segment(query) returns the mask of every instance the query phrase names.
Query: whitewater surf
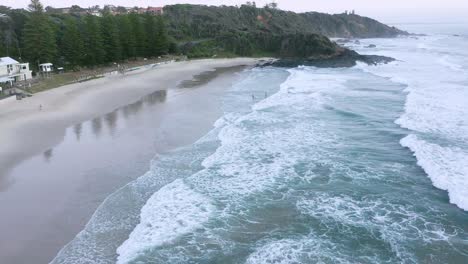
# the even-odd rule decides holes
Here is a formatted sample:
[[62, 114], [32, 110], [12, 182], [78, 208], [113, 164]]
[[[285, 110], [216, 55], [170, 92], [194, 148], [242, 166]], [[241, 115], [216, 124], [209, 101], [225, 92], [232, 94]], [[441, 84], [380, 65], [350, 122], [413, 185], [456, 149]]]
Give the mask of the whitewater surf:
[[360, 65], [352, 68], [320, 69], [312, 67], [283, 68], [256, 68], [240, 73], [239, 82], [228, 90], [223, 103], [224, 116], [216, 122], [213, 130], [194, 144], [163, 155], [156, 156], [149, 172], [107, 198], [83, 231], [61, 251], [52, 263], [404, 263], [466, 263], [468, 259], [468, 103], [468, 36], [435, 35], [423, 37], [405, 37], [394, 39], [366, 39], [352, 47], [359, 52], [393, 57], [397, 60], [389, 64], [376, 66]]

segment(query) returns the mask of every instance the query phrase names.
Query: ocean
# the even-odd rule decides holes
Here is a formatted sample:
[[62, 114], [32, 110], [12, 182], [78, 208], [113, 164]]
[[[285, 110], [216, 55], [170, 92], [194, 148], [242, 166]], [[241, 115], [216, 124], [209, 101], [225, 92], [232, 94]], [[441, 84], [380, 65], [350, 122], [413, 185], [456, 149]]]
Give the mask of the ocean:
[[414, 36], [391, 39], [365, 39], [351, 45], [358, 53], [391, 56], [397, 60], [385, 65], [371, 66], [360, 64], [351, 68], [321, 69], [312, 67], [282, 68], [255, 68], [239, 73], [238, 82], [226, 92], [223, 101], [223, 115], [214, 125], [213, 130], [193, 144], [155, 157], [148, 172], [108, 197], [95, 213], [85, 229], [59, 253], [52, 263], [365, 263], [468, 263], [468, 29], [456, 33], [431, 32], [426, 36]]

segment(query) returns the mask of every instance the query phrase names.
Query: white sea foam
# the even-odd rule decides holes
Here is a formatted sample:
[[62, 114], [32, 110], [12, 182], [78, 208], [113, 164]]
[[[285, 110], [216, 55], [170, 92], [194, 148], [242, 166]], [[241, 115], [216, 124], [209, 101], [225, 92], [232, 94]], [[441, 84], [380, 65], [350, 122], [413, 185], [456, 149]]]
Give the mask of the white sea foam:
[[[331, 157], [347, 158], [334, 153], [339, 143], [346, 145], [333, 128], [341, 129], [339, 115], [333, 116], [336, 126], [326, 123], [318, 113], [334, 114], [338, 107], [349, 108], [343, 100], [360, 94], [347, 86], [347, 82], [354, 79], [357, 70], [322, 70], [306, 67], [290, 70], [291, 75], [278, 92], [263, 100], [263, 92], [254, 86], [238, 87], [226, 100], [230, 101], [228, 113], [216, 122], [214, 134], [219, 141], [215, 152], [202, 161], [204, 169], [181, 181], [177, 181], [163, 188], [152, 196], [141, 212], [141, 221], [124, 244], [118, 250], [120, 263], [126, 263], [143, 255], [149, 258], [154, 257], [156, 263], [162, 259], [193, 260], [194, 256], [210, 258], [209, 254], [220, 254], [209, 246], [215, 244], [224, 250], [236, 249], [238, 241], [231, 238], [234, 229], [232, 223], [239, 230], [254, 233], [259, 230], [244, 230], [240, 219], [248, 221], [249, 214], [262, 198], [269, 199], [272, 193], [282, 194], [280, 189], [292, 188], [291, 180], [303, 177], [313, 178], [320, 174], [327, 174], [326, 169], [313, 171], [313, 164], [319, 164], [336, 174], [346, 174], [346, 181], [377, 180], [386, 173], [361, 161], [360, 168], [353, 171], [344, 160], [337, 161]], [[453, 235], [437, 222], [432, 222], [423, 217], [410, 205], [393, 203], [379, 196], [361, 199], [347, 195], [339, 196], [318, 194], [316, 198], [305, 199], [296, 205], [301, 212], [318, 218], [367, 229], [372, 235], [379, 234], [398, 256], [404, 259], [412, 259], [411, 246], [401, 244], [412, 239], [429, 243], [436, 241], [445, 241]], [[463, 128], [463, 119], [453, 113], [463, 114], [463, 88], [459, 83], [444, 84], [447, 93], [453, 94], [454, 98], [441, 99], [439, 87], [427, 80], [434, 65], [450, 73], [452, 69], [434, 61], [421, 70], [416, 62], [422, 55], [414, 53], [416, 46], [413, 42], [410, 52], [397, 51], [394, 57], [410, 55], [403, 60], [373, 68], [362, 65], [358, 66], [367, 71], [407, 85], [409, 94], [405, 113], [400, 119], [401, 125], [422, 133], [433, 133], [455, 140], [464, 139]], [[339, 241], [332, 241], [310, 237], [277, 240], [269, 239], [255, 242], [258, 247], [248, 258], [247, 263], [300, 263], [305, 260], [316, 262], [350, 262], [354, 254], [344, 245], [338, 250]], [[261, 98], [252, 108], [239, 110], [236, 100], [252, 103], [252, 94], [256, 99]], [[217, 215], [216, 223], [220, 228], [216, 230], [206, 222], [215, 211]], [[379, 254], [371, 251], [361, 262], [382, 262], [371, 258]], [[300, 174], [292, 167], [297, 164], [304, 167]], [[460, 76], [451, 79], [458, 82], [463, 80]], [[177, 223], [177, 219], [188, 221], [184, 224]], [[420, 228], [426, 224], [432, 228]], [[380, 51], [384, 56], [386, 51]]]
[[[468, 65], [466, 58], [467, 54], [465, 48], [467, 43], [453, 37], [439, 35], [421, 38], [417, 40], [412, 39], [382, 40], [377, 40], [380, 54], [393, 57], [400, 60], [396, 63], [372, 67], [357, 65], [362, 69], [377, 75], [390, 78], [394, 81], [406, 84], [408, 93], [405, 105], [405, 111], [395, 122], [401, 126], [424, 136], [425, 141], [413, 135], [401, 141], [402, 145], [412, 149], [418, 160], [418, 164], [422, 166], [433, 182], [434, 186], [449, 191], [450, 200], [461, 208], [467, 210], [467, 163], [468, 157], [465, 150], [468, 145], [468, 76], [466, 72]], [[447, 144], [454, 147], [440, 147]], [[360, 52], [367, 52], [363, 48]]]
[[468, 210], [468, 151], [455, 147], [442, 147], [436, 144], [430, 143], [418, 138], [416, 135], [410, 135], [401, 140], [402, 145], [411, 149], [418, 160], [418, 165], [420, 165], [428, 175], [435, 186], [440, 189], [448, 191], [450, 202], [465, 210]]
[[248, 264], [295, 264], [308, 262], [311, 263], [327, 263], [331, 262], [336, 263], [352, 263], [341, 256], [341, 253], [334, 250], [335, 246], [329, 242], [318, 238], [308, 237], [310, 238], [296, 239], [286, 239], [270, 242], [265, 245], [260, 247], [253, 253], [249, 256], [245, 263]]
[[[141, 211], [140, 222], [131, 233], [129, 239], [118, 248], [119, 263], [127, 263], [140, 256], [151, 254], [151, 250], [163, 245], [171, 243], [184, 234], [191, 233], [206, 222], [215, 209], [212, 203], [212, 199], [222, 199], [226, 197], [244, 197], [253, 192], [264, 190], [272, 181], [271, 177], [275, 175], [273, 166], [269, 168], [259, 166], [255, 168], [249, 165], [243, 154], [253, 145], [248, 143], [255, 139], [250, 137], [251, 133], [246, 133], [243, 125], [253, 117], [248, 111], [246, 116], [243, 109], [235, 109], [239, 112], [228, 112], [215, 123], [215, 127], [211, 134], [215, 134], [221, 143], [215, 153], [205, 159], [202, 163], [205, 169], [183, 180], [178, 180], [164, 187], [153, 195], [147, 202]], [[240, 94], [241, 98], [235, 94], [239, 89], [228, 95], [238, 99], [245, 99], [246, 91]], [[231, 177], [231, 171], [236, 171], [243, 177]], [[252, 156], [255, 156], [255, 149], [251, 149]], [[245, 144], [239, 143], [246, 139]], [[263, 122], [269, 122], [267, 117]], [[260, 174], [264, 177], [254, 177]], [[203, 139], [197, 142], [204, 143]], [[209, 136], [208, 141], [213, 140]], [[247, 87], [240, 87], [241, 90]], [[193, 239], [198, 239], [196, 235]]]
[[[297, 204], [298, 209], [305, 214], [313, 216], [317, 218], [330, 229], [341, 228], [341, 224], [365, 228], [370, 232], [377, 230], [380, 237], [386, 242], [390, 244], [395, 255], [402, 261], [411, 263], [415, 256], [407, 250], [408, 243], [412, 243], [415, 239], [429, 243], [432, 241], [446, 241], [452, 236], [456, 235], [456, 231], [452, 230], [446, 230], [445, 226], [428, 220], [414, 209], [412, 205], [393, 202], [376, 196], [370, 196], [359, 198], [355, 198], [348, 195], [332, 195], [325, 193], [317, 193], [313, 198], [300, 200]], [[432, 211], [433, 215], [438, 212]], [[424, 225], [426, 228], [419, 228]]]
[[177, 180], [163, 187], [150, 198], [141, 210], [140, 222], [131, 233], [129, 237], [116, 251], [119, 255], [117, 263], [128, 263], [147, 251], [170, 242], [176, 239], [182, 235], [193, 231], [200, 227], [208, 220], [215, 209], [208, 198], [194, 191], [181, 180]]
[[301, 147], [325, 144], [335, 140], [331, 132], [320, 129], [320, 119], [313, 122], [302, 122], [307, 115], [322, 107], [326, 100], [324, 94], [332, 92], [334, 89], [343, 88], [342, 83], [351, 78], [350, 75], [335, 75], [323, 74], [306, 69], [293, 69], [287, 81], [282, 84], [280, 91], [261, 101], [253, 106], [253, 111], [234, 120], [230, 119], [229, 124], [222, 128], [219, 134], [221, 145], [214, 154], [203, 161], [203, 166], [208, 169], [189, 179], [205, 192], [217, 197], [228, 197], [233, 201], [278, 185], [277, 180], [282, 180], [286, 175], [295, 174], [291, 165], [303, 158]]
[[439, 59], [438, 58], [438, 63], [439, 63], [444, 66], [449, 68], [450, 69], [454, 71], [460, 72], [464, 72], [463, 67], [460, 65], [450, 61], [450, 60], [449, 56], [446, 55]]
[[303, 245], [296, 240], [282, 240], [273, 242], [259, 248], [247, 258], [246, 264], [260, 264], [275, 263], [280, 264], [301, 263], [300, 256], [303, 252]]
[[337, 263], [341, 264], [356, 263], [378, 263], [383, 261], [371, 255], [363, 255], [357, 256], [355, 251], [347, 250], [338, 243], [331, 242], [325, 238], [312, 235], [289, 239], [285, 239], [270, 241], [259, 247], [251, 254], [248, 257], [245, 264], [288, 264], [311, 263]]

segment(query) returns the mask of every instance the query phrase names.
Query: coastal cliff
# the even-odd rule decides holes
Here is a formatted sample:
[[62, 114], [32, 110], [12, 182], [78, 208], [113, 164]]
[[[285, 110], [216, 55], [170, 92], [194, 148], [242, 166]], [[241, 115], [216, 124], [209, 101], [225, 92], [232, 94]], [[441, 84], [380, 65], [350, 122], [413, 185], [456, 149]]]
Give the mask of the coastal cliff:
[[[212, 6], [180, 4], [165, 6], [163, 16], [131, 12], [124, 14], [113, 14], [102, 10], [102, 16], [96, 16], [86, 13], [54, 13], [40, 8], [30, 11], [0, 7], [0, 56], [8, 56], [18, 60], [31, 62], [44, 61], [51, 62], [57, 66], [62, 66], [67, 70], [78, 70], [83, 67], [89, 68], [143, 58], [153, 58], [168, 55], [185, 55], [190, 58], [251, 57], [272, 57], [292, 61], [311, 61], [315, 62], [347, 59], [352, 65], [358, 56], [328, 38], [363, 38], [394, 37], [408, 33], [381, 23], [373, 19], [353, 14], [338, 14], [332, 15], [313, 12], [301, 13], [280, 10], [271, 5], [263, 8], [257, 8], [252, 4], [239, 6]], [[36, 63], [31, 63], [31, 67], [36, 70]]]
[[243, 5], [239, 7], [229, 6], [211, 6], [182, 4], [166, 6], [164, 10], [169, 33], [179, 44], [180, 51], [192, 58], [222, 56], [270, 56], [289, 60], [314, 61], [328, 60], [334, 58], [348, 58], [354, 61], [358, 56], [330, 40], [329, 37], [353, 38], [365, 38], [394, 37], [408, 33], [381, 23], [373, 19], [353, 14], [340, 14], [332, 15], [314, 12], [304, 13], [297, 13], [266, 7], [261, 9], [251, 5]]

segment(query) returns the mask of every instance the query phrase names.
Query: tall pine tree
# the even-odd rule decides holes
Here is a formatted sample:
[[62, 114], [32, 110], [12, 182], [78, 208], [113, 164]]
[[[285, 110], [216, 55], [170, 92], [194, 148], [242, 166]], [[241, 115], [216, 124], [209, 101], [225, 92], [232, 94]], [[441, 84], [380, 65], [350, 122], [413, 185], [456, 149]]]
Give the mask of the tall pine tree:
[[64, 24], [64, 33], [62, 41], [62, 53], [67, 63], [71, 69], [77, 69], [75, 68], [83, 63], [84, 49], [84, 43], [75, 18], [71, 17], [67, 17]]
[[147, 14], [146, 15], [145, 23], [146, 37], [146, 46], [145, 44], [146, 52], [146, 56], [150, 57], [158, 55], [157, 54], [156, 50], [157, 32], [156, 28], [157, 29], [155, 20], [153, 15]]
[[86, 65], [92, 66], [102, 64], [105, 62], [105, 54], [103, 42], [102, 37], [102, 32], [101, 27], [99, 21], [96, 17], [88, 14], [85, 18], [85, 51], [86, 49], [85, 56], [85, 61]]
[[110, 13], [104, 15], [102, 19], [102, 25], [103, 41], [105, 54], [105, 58], [106, 62], [114, 62], [122, 59], [122, 49], [119, 37], [119, 32], [117, 27], [116, 20]]
[[169, 40], [165, 25], [164, 20], [162, 16], [159, 16], [155, 19], [157, 19], [157, 35], [156, 39], [155, 48], [156, 55], [163, 55], [168, 53], [169, 47]]
[[132, 57], [136, 57], [135, 40], [134, 31], [133, 33], [132, 28], [129, 17], [128, 15], [120, 15], [122, 16], [118, 16], [119, 32], [119, 37], [122, 48], [122, 57], [123, 59], [127, 59]]
[[24, 46], [25, 50], [24, 52], [27, 58], [31, 63], [33, 68], [38, 67], [38, 64], [48, 62], [54, 62], [57, 49], [55, 35], [50, 23], [48, 15], [44, 13], [43, 7], [39, 0], [31, 0], [31, 4], [29, 6], [30, 16], [25, 24], [24, 33]]
[[135, 57], [142, 57], [145, 55], [146, 37], [145, 32], [145, 28], [143, 22], [143, 17], [137, 14], [130, 14], [130, 20], [135, 41]]

